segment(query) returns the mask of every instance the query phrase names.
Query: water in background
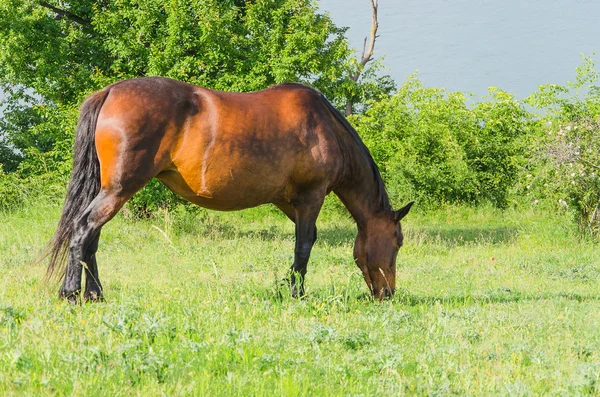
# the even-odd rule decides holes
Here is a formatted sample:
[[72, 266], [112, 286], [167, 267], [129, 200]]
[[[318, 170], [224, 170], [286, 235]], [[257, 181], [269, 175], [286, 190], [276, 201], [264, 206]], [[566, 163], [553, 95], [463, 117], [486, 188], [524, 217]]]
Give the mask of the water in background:
[[[535, 91], [539, 84], [562, 84], [575, 78], [575, 68], [581, 64], [581, 53], [588, 55], [600, 48], [600, 0], [414, 0], [410, 1], [392, 0], [379, 0], [379, 37], [376, 43], [376, 57], [385, 55], [384, 64], [391, 70], [387, 71], [399, 85], [418, 68], [418, 76], [428, 86], [444, 87], [453, 91], [465, 91], [485, 96], [488, 86], [497, 86], [522, 98]], [[328, 11], [337, 25], [351, 27], [347, 33], [353, 47], [361, 50], [364, 37], [369, 34], [371, 23], [370, 0], [319, 0], [321, 10]], [[598, 53], [594, 58], [600, 60]]]
[[[418, 68], [420, 78], [426, 85], [444, 87], [453, 91], [465, 91], [485, 96], [488, 86], [497, 86], [520, 97], [525, 97], [536, 89], [538, 85], [549, 83], [562, 84], [575, 77], [575, 69], [580, 63], [580, 53], [590, 54], [595, 50], [600, 50], [600, 0], [451, 0], [380, 0], [379, 17], [379, 37], [376, 44], [376, 56], [385, 55], [384, 64], [389, 68], [388, 72], [399, 85]], [[350, 27], [347, 34], [354, 48], [361, 49], [364, 37], [368, 35], [371, 22], [370, 0], [319, 0], [321, 9], [329, 12], [337, 25]]]

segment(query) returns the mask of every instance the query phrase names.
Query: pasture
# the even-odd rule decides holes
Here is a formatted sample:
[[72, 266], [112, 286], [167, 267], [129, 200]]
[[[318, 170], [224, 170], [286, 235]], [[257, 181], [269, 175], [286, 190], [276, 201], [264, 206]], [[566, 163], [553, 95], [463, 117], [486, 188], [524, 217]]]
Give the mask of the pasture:
[[428, 214], [413, 212], [403, 221], [405, 244], [398, 256], [397, 292], [392, 300], [372, 302], [362, 276], [351, 258], [356, 226], [349, 217], [325, 210], [318, 221], [319, 235], [308, 266], [306, 299], [294, 300], [279, 283], [293, 259], [294, 228], [284, 216], [266, 207], [241, 212], [221, 213], [181, 208], [136, 222], [120, 214], [104, 228], [97, 258], [107, 301], [103, 303], [69, 305], [56, 298], [58, 283], [43, 283], [44, 264], [28, 264], [40, 251], [55, 229], [61, 208], [53, 206], [28, 207], [0, 216], [0, 395], [89, 395], [93, 396], [176, 395], [302, 396], [307, 395], [348, 396], [393, 395], [600, 395], [600, 252], [596, 243], [579, 235], [567, 216], [539, 208], [506, 211], [449, 207]]

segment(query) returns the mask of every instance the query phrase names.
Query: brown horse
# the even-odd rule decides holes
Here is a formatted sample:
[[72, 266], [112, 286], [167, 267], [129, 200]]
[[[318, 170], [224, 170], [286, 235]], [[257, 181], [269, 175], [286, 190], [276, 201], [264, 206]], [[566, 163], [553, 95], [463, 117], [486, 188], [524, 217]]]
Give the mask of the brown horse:
[[66, 268], [59, 296], [74, 302], [80, 293], [83, 266], [86, 272], [85, 300], [98, 300], [103, 296], [95, 257], [101, 229], [137, 191], [155, 177], [176, 193], [193, 203], [209, 209], [231, 211], [273, 203], [295, 223], [296, 242], [290, 280], [293, 296], [304, 294], [304, 278], [311, 249], [317, 237], [316, 220], [326, 195], [333, 190], [351, 213], [359, 228], [353, 255], [373, 295], [379, 299], [394, 293], [396, 256], [403, 240], [399, 221], [409, 212], [412, 202], [397, 211], [393, 211], [377, 166], [357, 133], [343, 116], [317, 91], [299, 84], [284, 84], [254, 93], [230, 93], [210, 90], [166, 78], [150, 77], [117, 82], [90, 96], [82, 105], [75, 140], [73, 170], [62, 215], [50, 248], [49, 276]]

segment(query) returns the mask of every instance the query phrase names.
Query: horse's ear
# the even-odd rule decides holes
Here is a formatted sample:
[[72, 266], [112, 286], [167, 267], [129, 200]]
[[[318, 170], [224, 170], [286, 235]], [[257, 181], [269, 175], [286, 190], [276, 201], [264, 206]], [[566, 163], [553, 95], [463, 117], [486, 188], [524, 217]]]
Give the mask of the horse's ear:
[[396, 222], [398, 222], [406, 216], [410, 210], [414, 202], [411, 201], [405, 206], [398, 210], [394, 212], [394, 217]]

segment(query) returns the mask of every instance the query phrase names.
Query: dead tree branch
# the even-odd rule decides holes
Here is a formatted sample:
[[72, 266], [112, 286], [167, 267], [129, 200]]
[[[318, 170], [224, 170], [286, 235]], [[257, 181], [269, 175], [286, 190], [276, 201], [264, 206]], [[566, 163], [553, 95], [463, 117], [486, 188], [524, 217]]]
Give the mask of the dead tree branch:
[[[375, 44], [377, 38], [378, 22], [377, 14], [378, 12], [378, 0], [370, 0], [372, 12], [372, 21], [369, 40], [367, 45], [367, 37], [365, 37], [359, 65], [355, 73], [350, 73], [350, 79], [357, 82], [367, 63], [373, 59]], [[346, 109], [345, 113], [347, 117], [352, 114], [353, 103], [352, 98], [348, 98], [346, 104]]]

